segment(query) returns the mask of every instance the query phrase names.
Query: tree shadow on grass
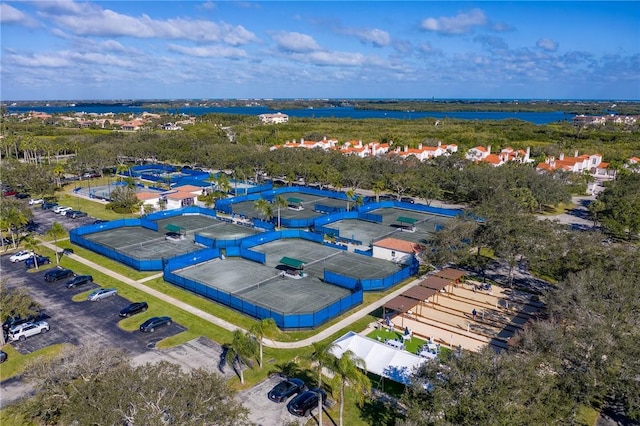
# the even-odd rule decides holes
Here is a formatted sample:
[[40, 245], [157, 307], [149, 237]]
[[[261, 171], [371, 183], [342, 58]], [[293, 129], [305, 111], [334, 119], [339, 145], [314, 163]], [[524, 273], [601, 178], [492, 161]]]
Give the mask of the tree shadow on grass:
[[373, 398], [365, 401], [360, 410], [360, 417], [368, 424], [384, 426], [394, 426], [399, 415], [392, 405], [380, 399]]

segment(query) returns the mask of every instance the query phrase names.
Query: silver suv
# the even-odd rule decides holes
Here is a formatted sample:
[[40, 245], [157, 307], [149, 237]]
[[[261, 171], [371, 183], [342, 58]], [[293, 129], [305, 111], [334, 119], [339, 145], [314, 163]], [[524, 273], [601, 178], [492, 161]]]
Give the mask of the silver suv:
[[49, 324], [45, 321], [37, 321], [33, 322], [28, 322], [11, 328], [8, 335], [8, 339], [12, 341], [16, 341], [18, 340], [23, 341], [27, 338], [37, 334], [44, 333], [48, 332], [50, 328]]

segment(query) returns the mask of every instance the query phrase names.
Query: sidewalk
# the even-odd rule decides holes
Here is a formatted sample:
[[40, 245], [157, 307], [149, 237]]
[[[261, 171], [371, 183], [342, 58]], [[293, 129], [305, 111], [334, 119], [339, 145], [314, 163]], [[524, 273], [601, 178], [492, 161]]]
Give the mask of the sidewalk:
[[[72, 253], [70, 258], [98, 271], [110, 276], [139, 290], [164, 301], [176, 307], [192, 314], [213, 324], [230, 331], [245, 330], [231, 323], [156, 290], [143, 284], [147, 281], [162, 276], [161, 273], [136, 281], [115, 272], [94, 262]], [[333, 325], [324, 329], [313, 336], [296, 342], [281, 342], [268, 339], [264, 341], [265, 346], [274, 348], [289, 349], [307, 347], [330, 336], [354, 322], [364, 317], [385, 303], [421, 281], [420, 279], [416, 279], [408, 284], [397, 289], [392, 293], [357, 311]], [[57, 246], [41, 239], [41, 244], [55, 251], [60, 250]]]

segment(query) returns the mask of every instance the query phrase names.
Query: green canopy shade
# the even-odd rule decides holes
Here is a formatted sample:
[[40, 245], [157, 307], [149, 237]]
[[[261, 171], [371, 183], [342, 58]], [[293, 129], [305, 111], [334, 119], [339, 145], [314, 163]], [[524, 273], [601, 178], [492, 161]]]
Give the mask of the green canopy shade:
[[170, 232], [182, 233], [183, 228], [173, 224], [168, 224], [163, 228], [166, 230]]
[[400, 223], [412, 225], [416, 223], [418, 219], [407, 217], [406, 217], [401, 216], [397, 218], [397, 221]]
[[287, 198], [287, 202], [290, 204], [302, 204], [303, 200], [298, 198], [290, 197], [291, 198]]
[[304, 266], [304, 262], [301, 260], [293, 258], [287, 257], [283, 257], [280, 261], [279, 263], [284, 264], [282, 265], [288, 266], [294, 269], [302, 269]]

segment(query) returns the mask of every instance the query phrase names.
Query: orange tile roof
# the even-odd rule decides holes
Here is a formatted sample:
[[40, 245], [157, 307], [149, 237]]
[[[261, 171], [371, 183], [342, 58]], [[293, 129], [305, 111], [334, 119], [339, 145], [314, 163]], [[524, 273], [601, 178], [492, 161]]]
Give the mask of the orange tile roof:
[[176, 200], [180, 200], [190, 198], [195, 198], [194, 194], [187, 192], [178, 191], [178, 192], [171, 193], [166, 195], [166, 198]]
[[162, 195], [160, 193], [148, 192], [140, 192], [135, 194], [138, 200], [143, 201], [152, 199], [157, 198], [158, 198]]
[[487, 162], [491, 164], [497, 165], [501, 163], [502, 161], [498, 155], [494, 154], [489, 154], [489, 155], [482, 160], [482, 161]]
[[398, 239], [394, 238], [386, 238], [373, 243], [374, 246], [385, 248], [391, 250], [395, 250], [407, 253], [418, 253], [422, 251], [423, 247], [416, 243], [408, 241]]
[[203, 188], [193, 185], [183, 185], [181, 186], [173, 188], [177, 190], [179, 191], [186, 192], [188, 192], [201, 191], [202, 189]]

